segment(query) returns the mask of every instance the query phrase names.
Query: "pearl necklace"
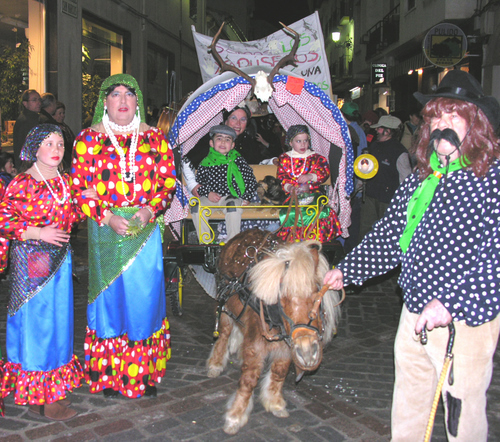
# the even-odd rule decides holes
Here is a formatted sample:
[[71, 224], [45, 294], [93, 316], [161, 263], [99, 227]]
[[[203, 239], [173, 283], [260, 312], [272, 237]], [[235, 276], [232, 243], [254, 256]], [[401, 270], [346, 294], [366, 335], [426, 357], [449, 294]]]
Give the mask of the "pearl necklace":
[[69, 192], [68, 193], [67, 184], [64, 179], [60, 174], [58, 170], [56, 169], [58, 177], [60, 178], [62, 185], [62, 187], [63, 197], [61, 201], [57, 196], [55, 192], [42, 174], [37, 165], [35, 161], [34, 165], [37, 171], [41, 177], [43, 181], [48, 188], [52, 196], [56, 202], [60, 204], [64, 204], [67, 201]]
[[[133, 132], [129, 151], [129, 156], [128, 160], [129, 166], [129, 172], [127, 172], [125, 152], [119, 144], [117, 139], [110, 127], [110, 121], [106, 112], [102, 119], [103, 124], [107, 134], [109, 137], [113, 146], [120, 157], [119, 164], [121, 171], [121, 180], [123, 188], [123, 195], [126, 201], [130, 203], [134, 202], [136, 197], [136, 192], [135, 155], [137, 150], [140, 122], [134, 117], [133, 123], [136, 125], [136, 131]], [[132, 200], [128, 198], [125, 191], [125, 181], [133, 183], [133, 193]]]
[[124, 126], [119, 125], [108, 119], [110, 118], [106, 112], [104, 116], [103, 114], [103, 120], [106, 119], [111, 129], [116, 132], [126, 133], [130, 133], [133, 132], [140, 123], [138, 116], [135, 114], [133, 119], [128, 125]]
[[[291, 157], [291, 175], [295, 178], [297, 178], [304, 174], [305, 170], [306, 170], [307, 158], [303, 158], [304, 162], [300, 171], [299, 170], [299, 175], [295, 174], [293, 163], [294, 165], [294, 159], [295, 158]], [[299, 157], [298, 157], [299, 159], [301, 158]]]

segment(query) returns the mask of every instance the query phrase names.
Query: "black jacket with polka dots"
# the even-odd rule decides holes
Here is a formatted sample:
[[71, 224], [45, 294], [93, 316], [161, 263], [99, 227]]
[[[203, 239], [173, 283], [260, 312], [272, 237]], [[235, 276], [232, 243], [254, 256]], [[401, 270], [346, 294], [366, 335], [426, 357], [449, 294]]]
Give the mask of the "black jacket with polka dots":
[[[198, 190], [198, 195], [208, 197], [209, 192], [214, 192], [223, 197], [231, 194], [227, 181], [227, 174], [228, 164], [206, 167], [200, 165], [196, 172], [196, 180], [200, 186]], [[245, 185], [245, 191], [242, 195], [235, 180], [233, 178], [233, 186], [243, 200], [250, 201], [256, 193], [257, 183], [253, 171], [244, 158], [240, 156], [234, 160], [240, 171]]]
[[494, 319], [500, 311], [500, 164], [497, 160], [484, 178], [478, 178], [471, 171], [461, 170], [451, 173], [440, 181], [432, 201], [415, 231], [406, 254], [400, 249], [399, 240], [406, 225], [407, 207], [409, 201], [420, 182], [416, 174], [410, 175], [396, 192], [384, 217], [375, 224], [371, 232], [366, 235], [362, 243], [348, 255], [337, 267], [344, 273], [344, 285], [352, 283], [359, 285], [371, 277], [383, 274], [401, 264], [401, 273], [398, 281], [404, 293], [404, 301], [409, 311], [420, 314], [427, 303], [436, 298], [445, 306], [455, 320], [465, 320], [468, 325], [476, 326]]

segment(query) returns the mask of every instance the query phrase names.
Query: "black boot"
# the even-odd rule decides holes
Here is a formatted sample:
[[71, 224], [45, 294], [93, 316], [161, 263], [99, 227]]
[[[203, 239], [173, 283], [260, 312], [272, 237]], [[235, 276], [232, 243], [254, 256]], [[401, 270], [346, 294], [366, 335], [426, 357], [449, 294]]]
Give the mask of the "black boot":
[[156, 386], [153, 386], [147, 385], [145, 391], [144, 396], [149, 397], [157, 397], [157, 390]]

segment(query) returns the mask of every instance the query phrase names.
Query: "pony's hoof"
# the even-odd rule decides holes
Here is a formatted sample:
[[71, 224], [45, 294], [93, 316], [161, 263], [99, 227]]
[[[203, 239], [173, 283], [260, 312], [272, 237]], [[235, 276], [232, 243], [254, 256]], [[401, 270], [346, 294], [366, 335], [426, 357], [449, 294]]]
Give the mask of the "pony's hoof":
[[219, 366], [220, 367], [210, 367], [207, 374], [209, 378], [215, 378], [219, 376], [220, 376], [223, 371], [223, 368]]
[[278, 410], [273, 410], [272, 413], [275, 416], [281, 418], [285, 418], [289, 417], [289, 413], [285, 407], [284, 409]]
[[239, 420], [235, 418], [226, 417], [225, 426], [224, 424], [223, 430], [226, 434], [233, 435], [237, 434], [237, 433], [243, 425], [241, 424], [240, 420]]

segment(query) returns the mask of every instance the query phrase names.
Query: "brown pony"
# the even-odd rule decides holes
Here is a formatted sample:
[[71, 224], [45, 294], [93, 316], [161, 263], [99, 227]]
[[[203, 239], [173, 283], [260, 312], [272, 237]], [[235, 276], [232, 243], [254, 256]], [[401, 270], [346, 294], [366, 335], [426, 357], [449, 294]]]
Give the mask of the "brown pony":
[[[282, 388], [292, 360], [296, 369], [296, 383], [300, 380], [304, 372], [317, 370], [322, 360], [322, 347], [331, 340], [335, 333], [340, 311], [338, 292], [327, 291], [321, 300], [318, 294], [324, 275], [329, 268], [326, 258], [320, 253], [321, 243], [314, 241], [286, 244], [280, 244], [277, 236], [257, 229], [251, 229], [238, 234], [224, 246], [219, 257], [218, 270], [219, 285], [218, 294], [220, 319], [219, 324], [220, 337], [216, 342], [207, 363], [209, 377], [218, 377], [225, 368], [230, 353], [238, 353], [241, 361], [241, 375], [237, 392], [229, 401], [225, 419], [224, 432], [235, 435], [247, 422], [253, 406], [253, 391], [257, 384], [266, 359], [270, 359], [270, 368], [261, 382], [260, 399], [266, 410], [279, 417], [288, 417], [285, 400], [282, 395]], [[318, 315], [313, 313], [315, 307], [321, 301], [321, 307]]]

